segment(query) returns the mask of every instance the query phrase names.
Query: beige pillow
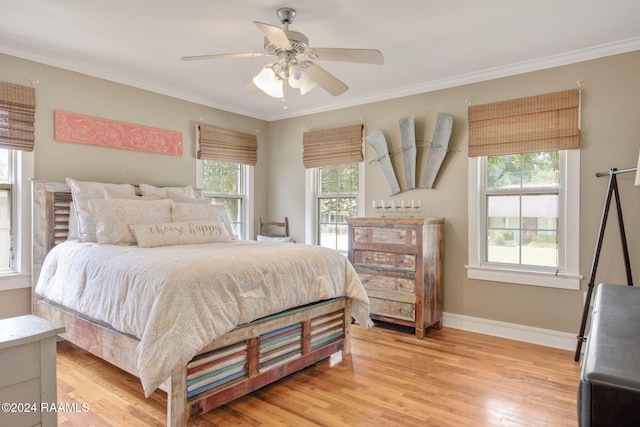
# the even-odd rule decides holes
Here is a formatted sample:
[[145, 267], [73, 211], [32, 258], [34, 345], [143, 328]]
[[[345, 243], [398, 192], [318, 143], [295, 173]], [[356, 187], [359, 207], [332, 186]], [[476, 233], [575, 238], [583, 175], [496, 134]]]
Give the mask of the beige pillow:
[[135, 196], [135, 187], [129, 184], [115, 184], [94, 182], [80, 181], [70, 178], [65, 179], [72, 192], [73, 203], [78, 225], [78, 241], [96, 242], [96, 224], [89, 206], [89, 201], [95, 199], [105, 199], [104, 193], [106, 187], [122, 197]]
[[137, 242], [138, 246], [146, 248], [150, 248], [162, 246], [183, 245], [210, 243], [219, 243], [228, 242], [230, 239], [222, 224], [213, 222], [192, 221], [194, 222], [174, 222], [158, 224], [134, 225], [129, 226]]
[[230, 240], [236, 240], [237, 238], [229, 219], [226, 209], [223, 205], [211, 204], [179, 203], [175, 203], [171, 215], [173, 222], [184, 222], [193, 221], [214, 222], [222, 225]]
[[167, 199], [150, 201], [121, 199], [96, 199], [88, 201], [96, 223], [96, 238], [98, 244], [119, 244], [124, 245], [135, 244], [136, 240], [128, 225], [135, 224], [153, 224], [170, 222], [173, 202]]
[[180, 194], [184, 196], [193, 198], [195, 194], [192, 186], [176, 187], [159, 187], [142, 183], [139, 186], [142, 196], [150, 196], [154, 195], [159, 196], [164, 199], [164, 198], [168, 198], [167, 190]]

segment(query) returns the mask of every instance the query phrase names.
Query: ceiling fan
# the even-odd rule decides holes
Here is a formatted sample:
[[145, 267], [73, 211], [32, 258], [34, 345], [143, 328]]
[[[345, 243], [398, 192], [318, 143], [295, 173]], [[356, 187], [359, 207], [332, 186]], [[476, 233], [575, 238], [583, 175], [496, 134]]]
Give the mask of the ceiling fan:
[[285, 28], [255, 21], [253, 22], [265, 36], [264, 45], [265, 53], [257, 52], [187, 56], [180, 58], [186, 61], [192, 60], [273, 56], [277, 57], [277, 61], [264, 66], [244, 90], [246, 94], [259, 89], [271, 96], [278, 98], [284, 98], [284, 83], [286, 80], [291, 88], [300, 89], [301, 96], [319, 86], [336, 97], [348, 89], [347, 85], [314, 62], [316, 60], [337, 61], [370, 64], [383, 64], [384, 60], [381, 51], [373, 49], [322, 48], [311, 48], [307, 37], [302, 33], [289, 30], [289, 26], [296, 15], [296, 11], [288, 7], [277, 9], [276, 14]]

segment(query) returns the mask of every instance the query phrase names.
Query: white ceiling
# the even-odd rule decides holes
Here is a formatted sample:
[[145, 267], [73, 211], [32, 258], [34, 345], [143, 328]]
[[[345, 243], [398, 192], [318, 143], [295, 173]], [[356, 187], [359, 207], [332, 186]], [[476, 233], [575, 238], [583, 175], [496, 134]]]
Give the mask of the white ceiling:
[[[286, 0], [2, 0], [0, 19], [0, 52], [71, 70], [265, 120], [274, 120], [418, 93], [640, 49], [640, 0], [628, 0]], [[261, 93], [243, 95], [244, 88], [263, 65], [273, 61], [273, 57], [180, 61], [181, 56], [243, 52], [262, 52], [263, 37], [253, 20], [280, 26], [275, 10], [285, 6], [296, 8], [297, 15], [290, 29], [306, 34], [312, 47], [374, 48], [383, 52], [385, 65], [369, 65], [323, 61], [317, 62], [351, 88], [336, 98], [318, 88], [303, 97], [291, 90], [284, 102]], [[41, 79], [35, 75], [27, 78], [34, 80]]]

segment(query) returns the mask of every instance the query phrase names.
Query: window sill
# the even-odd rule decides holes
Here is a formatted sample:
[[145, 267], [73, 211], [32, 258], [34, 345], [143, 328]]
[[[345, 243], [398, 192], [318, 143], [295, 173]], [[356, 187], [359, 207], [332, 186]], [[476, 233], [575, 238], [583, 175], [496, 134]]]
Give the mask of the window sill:
[[31, 275], [24, 273], [7, 273], [5, 274], [0, 274], [0, 291], [4, 291], [17, 289], [30, 288], [31, 286]]
[[518, 270], [502, 269], [489, 267], [471, 266], [465, 266], [467, 273], [467, 277], [470, 279], [490, 281], [535, 286], [574, 290], [580, 290], [580, 282], [583, 277], [582, 275], [558, 274], [542, 272]]

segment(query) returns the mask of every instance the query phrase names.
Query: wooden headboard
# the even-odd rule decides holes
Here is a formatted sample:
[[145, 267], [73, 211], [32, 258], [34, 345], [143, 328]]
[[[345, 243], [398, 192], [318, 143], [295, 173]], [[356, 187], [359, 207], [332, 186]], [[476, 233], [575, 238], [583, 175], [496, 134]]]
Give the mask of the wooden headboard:
[[63, 181], [32, 180], [32, 186], [33, 249], [32, 254], [32, 288], [36, 285], [45, 256], [53, 247], [67, 239], [69, 228], [69, 211], [71, 199], [70, 187]]

